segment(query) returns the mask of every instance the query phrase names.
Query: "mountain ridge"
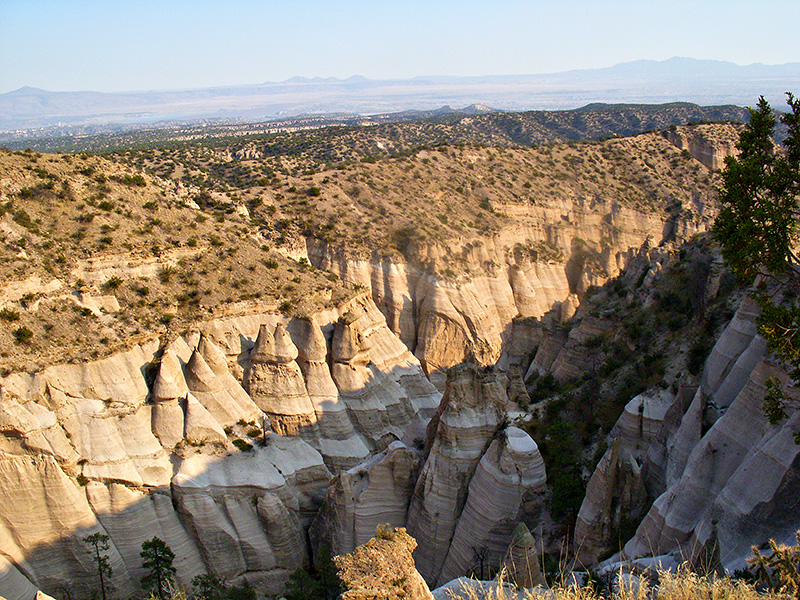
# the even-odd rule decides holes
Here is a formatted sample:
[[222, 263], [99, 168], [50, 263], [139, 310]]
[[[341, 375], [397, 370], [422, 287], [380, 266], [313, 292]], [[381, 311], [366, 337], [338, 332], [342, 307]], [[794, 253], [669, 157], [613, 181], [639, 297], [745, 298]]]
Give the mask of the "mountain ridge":
[[254, 120], [305, 114], [349, 113], [360, 114], [399, 112], [412, 109], [429, 110], [445, 105], [458, 106], [481, 104], [504, 110], [559, 109], [576, 108], [590, 102], [659, 103], [681, 99], [701, 104], [750, 104], [762, 93], [774, 104], [781, 103], [785, 90], [800, 87], [800, 63], [740, 66], [733, 63], [675, 57], [664, 61], [634, 61], [597, 69], [585, 69], [546, 74], [471, 76], [466, 77], [424, 76], [406, 79], [372, 80], [357, 74], [346, 79], [294, 77], [282, 82], [212, 87], [188, 90], [164, 90], [113, 92], [76, 91], [55, 92], [27, 86], [0, 95], [0, 132], [60, 125], [121, 124], [172, 119], [190, 121], [206, 118], [230, 118]]

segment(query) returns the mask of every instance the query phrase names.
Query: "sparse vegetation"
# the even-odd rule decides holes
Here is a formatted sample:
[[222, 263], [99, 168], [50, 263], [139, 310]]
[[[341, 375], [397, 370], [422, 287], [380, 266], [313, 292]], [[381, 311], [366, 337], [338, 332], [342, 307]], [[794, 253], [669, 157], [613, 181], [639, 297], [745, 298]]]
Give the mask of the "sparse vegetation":
[[241, 451], [245, 452], [253, 450], [253, 445], [245, 440], [240, 438], [236, 438], [231, 441], [235, 447]]

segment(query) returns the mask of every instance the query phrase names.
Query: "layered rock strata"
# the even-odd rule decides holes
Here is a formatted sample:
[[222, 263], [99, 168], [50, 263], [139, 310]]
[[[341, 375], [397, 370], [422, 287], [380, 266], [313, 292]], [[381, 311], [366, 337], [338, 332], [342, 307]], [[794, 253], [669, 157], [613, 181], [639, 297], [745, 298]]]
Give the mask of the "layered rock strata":
[[718, 124], [700, 124], [692, 127], [676, 127], [666, 130], [663, 134], [666, 139], [678, 148], [686, 151], [693, 157], [711, 170], [721, 170], [724, 166], [725, 157], [738, 155], [737, 145], [738, 141], [738, 129], [722, 126]]
[[[698, 200], [696, 219], [677, 221], [668, 213], [638, 211], [608, 199], [575, 197], [564, 199], [549, 198], [547, 204], [508, 204], [500, 208], [514, 220], [514, 226], [504, 229], [495, 236], [451, 243], [447, 247], [435, 245], [414, 248], [412, 261], [394, 259], [378, 252], [366, 257], [357, 257], [313, 239], [307, 240], [307, 257], [315, 267], [331, 271], [348, 284], [367, 287], [390, 327], [414, 353], [439, 387], [443, 387], [445, 368], [470, 360], [485, 365], [497, 363], [514, 317], [541, 317], [556, 307], [563, 321], [573, 315], [583, 294], [590, 285], [598, 285], [617, 275], [642, 246], [683, 239], [708, 228], [714, 210]], [[435, 274], [453, 270], [453, 265], [468, 278], [455, 282]]]
[[437, 580], [438, 586], [469, 571], [474, 562], [474, 548], [485, 548], [488, 564], [499, 564], [507, 550], [514, 529], [518, 522], [526, 516], [526, 503], [531, 513], [541, 506], [546, 488], [545, 467], [536, 443], [523, 431], [515, 427], [507, 427], [499, 438], [494, 440], [482, 457], [470, 482], [467, 497], [440, 573]]
[[473, 559], [473, 547], [484, 547], [499, 562], [509, 543], [513, 527], [523, 515], [533, 519], [539, 518], [540, 502], [545, 483], [544, 465], [535, 443], [527, 434], [514, 427], [503, 428], [509, 411], [517, 410], [507, 398], [505, 376], [495, 369], [477, 369], [469, 364], [449, 370], [446, 391], [436, 415], [428, 428], [428, 456], [415, 487], [408, 514], [408, 528], [420, 543], [416, 556], [423, 576], [430, 582], [442, 582], [469, 572]]
[[[646, 451], [645, 474], [650, 488], [661, 491], [621, 555], [627, 559], [672, 553], [679, 560], [692, 560], [707, 550], [712, 538], [716, 538], [721, 562], [727, 568], [742, 568], [753, 544], [760, 544], [770, 538], [790, 542], [799, 525], [796, 489], [800, 464], [800, 448], [794, 443], [793, 434], [800, 422], [792, 400], [788, 405], [788, 420], [771, 425], [762, 412], [767, 380], [777, 381], [793, 399], [796, 392], [784, 370], [764, 358], [765, 342], [757, 334], [755, 323], [756, 308], [750, 299], [745, 298], [736, 314], [716, 343], [704, 366], [699, 387], [689, 401], [687, 389], [680, 393], [672, 407], [665, 411], [661, 431], [653, 435], [655, 423], [648, 424], [641, 418], [641, 435], [631, 437], [633, 427], [622, 422], [631, 416], [623, 415], [620, 422], [621, 440], [638, 439]], [[581, 513], [585, 518], [603, 502], [589, 503], [589, 492]], [[600, 498], [613, 487], [608, 474], [606, 484], [589, 485], [605, 491], [594, 496]], [[595, 475], [600, 479], [603, 470], [611, 474], [605, 457]]]
[[403, 526], [406, 522], [408, 507], [422, 460], [421, 452], [410, 449], [397, 440], [384, 450], [356, 466], [335, 476], [328, 487], [324, 509], [317, 524], [315, 534], [323, 544], [327, 546], [331, 554], [344, 554], [365, 543], [371, 538], [379, 525]]
[[503, 575], [506, 580], [520, 588], [548, 587], [539, 565], [539, 552], [534, 538], [524, 523], [519, 523], [514, 529], [512, 538], [502, 564]]
[[306, 437], [313, 440], [318, 437], [316, 422], [316, 413], [309, 397], [301, 370], [297, 363], [298, 351], [283, 323], [278, 323], [273, 331], [265, 324], [261, 325], [254, 345], [249, 354], [249, 368], [245, 375], [244, 386], [257, 406], [270, 417], [273, 430], [282, 435], [297, 435], [301, 433]]
[[[508, 548], [515, 525], [522, 519], [534, 522], [541, 518], [546, 479], [542, 458], [534, 441], [519, 428], [505, 427], [510, 415], [520, 410], [507, 397], [507, 379], [500, 370], [467, 364], [449, 369], [445, 394], [427, 429], [426, 442], [419, 438], [415, 448], [396, 441], [385, 451], [335, 477], [328, 489], [325, 508], [313, 529], [319, 543], [328, 545], [332, 553], [346, 553], [369, 538], [376, 525], [407, 526], [419, 544], [415, 556], [420, 571], [430, 584], [469, 573], [474, 565], [474, 548], [486, 548], [490, 565], [499, 566]], [[428, 453], [423, 455], [423, 443]]]
[[[10, 600], [28, 598], [31, 589], [55, 593], [64, 585], [80, 595], [94, 588], [97, 571], [81, 539], [94, 532], [109, 534], [113, 585], [122, 594], [138, 594], [141, 571], [140, 543], [157, 535], [174, 550], [178, 581], [188, 586], [193, 577], [207, 572], [235, 583], [251, 582], [261, 594], [279, 595], [289, 574], [308, 561], [305, 531], [321, 503], [332, 469], [349, 468], [377, 449], [386, 448], [406, 434], [402, 426], [427, 422], [441, 398], [422, 372], [416, 359], [387, 327], [370, 298], [360, 295], [337, 309], [289, 322], [275, 314], [257, 314], [225, 318], [198, 324], [198, 329], [163, 345], [156, 339], [100, 361], [47, 367], [39, 373], [12, 373], [0, 381], [0, 471], [6, 484], [0, 486], [1, 594]], [[314, 436], [298, 435], [280, 418], [300, 413], [316, 427]], [[263, 407], [284, 434], [263, 434]], [[349, 373], [336, 379], [330, 374], [329, 363]], [[288, 372], [286, 387], [278, 381], [277, 372]], [[356, 353], [348, 342], [361, 338]], [[384, 426], [369, 429], [375, 420]]]

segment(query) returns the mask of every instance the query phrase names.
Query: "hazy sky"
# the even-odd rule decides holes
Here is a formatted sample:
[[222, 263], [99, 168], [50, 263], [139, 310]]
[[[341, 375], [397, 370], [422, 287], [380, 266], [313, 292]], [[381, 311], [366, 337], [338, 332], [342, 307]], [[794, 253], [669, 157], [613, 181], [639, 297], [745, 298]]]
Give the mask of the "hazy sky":
[[112, 91], [189, 88], [280, 81], [296, 75], [344, 78], [356, 74], [376, 79], [430, 75], [535, 74], [582, 68], [602, 67], [637, 59], [663, 60], [675, 56], [723, 60], [740, 64], [800, 62], [800, 0], [552, 0], [548, 1], [478, 0], [408, 0], [388, 1], [288, 0], [282, 1], [210, 0], [0, 0], [0, 94], [26, 85], [57, 91], [80, 90]]

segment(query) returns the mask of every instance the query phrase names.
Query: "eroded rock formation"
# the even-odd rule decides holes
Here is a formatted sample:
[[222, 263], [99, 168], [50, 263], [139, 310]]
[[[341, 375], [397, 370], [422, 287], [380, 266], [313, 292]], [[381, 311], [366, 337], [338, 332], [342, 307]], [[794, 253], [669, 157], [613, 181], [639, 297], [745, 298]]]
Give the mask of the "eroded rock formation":
[[[0, 407], [0, 470], [9, 486], [0, 486], [3, 551], [0, 563], [0, 591], [11, 600], [27, 598], [36, 588], [55, 593], [64, 585], [81, 594], [94, 586], [96, 571], [81, 539], [95, 531], [107, 534], [112, 542], [108, 555], [114, 574], [112, 582], [119, 592], [136, 593], [141, 575], [140, 543], [156, 534], [175, 551], [178, 580], [187, 586], [195, 575], [206, 573], [235, 582], [248, 581], [263, 593], [279, 594], [289, 574], [308, 561], [305, 532], [321, 503], [333, 468], [351, 467], [373, 450], [387, 447], [404, 435], [404, 426], [429, 419], [440, 399], [413, 356], [388, 328], [370, 298], [360, 295], [337, 310], [288, 323], [276, 315], [257, 314], [213, 320], [162, 347], [156, 339], [100, 361], [52, 366], [35, 373], [13, 373], [2, 380]], [[334, 380], [327, 365], [332, 363], [356, 375]], [[284, 435], [261, 430], [267, 416]], [[313, 426], [313, 436], [301, 431], [306, 422]], [[299, 413], [304, 421], [293, 430], [292, 422]], [[326, 340], [335, 338], [333, 357]]]
[[[502, 206], [515, 223], [494, 237], [417, 248], [413, 261], [392, 259], [378, 252], [368, 257], [355, 257], [316, 240], [307, 240], [307, 255], [312, 264], [337, 274], [344, 281], [367, 288], [392, 330], [412, 349], [433, 381], [442, 389], [445, 369], [468, 360], [484, 365], [497, 363], [514, 317], [541, 317], [555, 307], [563, 321], [573, 315], [584, 292], [592, 285], [599, 285], [618, 274], [643, 245], [683, 239], [708, 228], [714, 209], [698, 199], [696, 220], [675, 220], [671, 214], [637, 210], [603, 198], [576, 198], [548, 199], [547, 204]], [[467, 280], [451, 281], [435, 274], [447, 270], [454, 259], [459, 260], [459, 271], [469, 273]]]
[[427, 429], [426, 456], [422, 454], [423, 441], [418, 437], [416, 449], [395, 441], [386, 451], [335, 477], [328, 490], [325, 510], [315, 527], [315, 535], [335, 553], [347, 552], [367, 540], [376, 526], [383, 523], [407, 527], [419, 544], [414, 556], [425, 579], [433, 585], [468, 573], [473, 565], [473, 548], [485, 547], [492, 564], [500, 564], [507, 550], [515, 526], [523, 517], [535, 522], [540, 517], [546, 480], [544, 465], [535, 442], [521, 429], [506, 426], [509, 413], [519, 409], [507, 398], [507, 377], [499, 370], [467, 364], [449, 369], [445, 394]]

